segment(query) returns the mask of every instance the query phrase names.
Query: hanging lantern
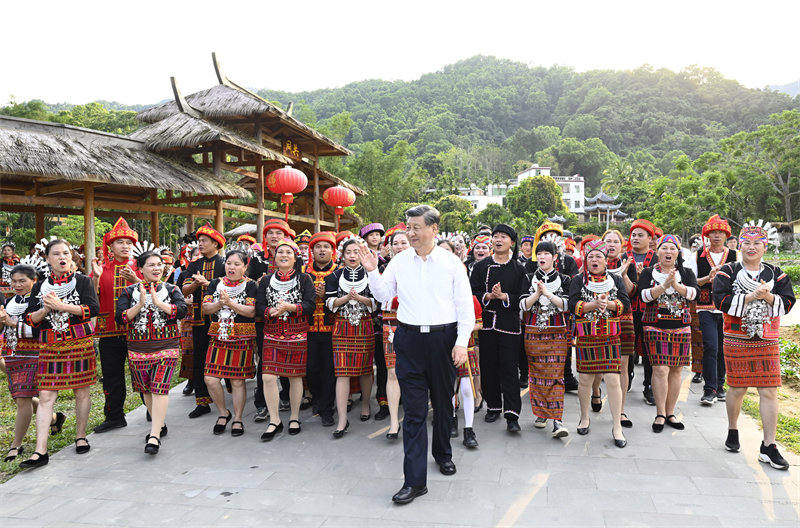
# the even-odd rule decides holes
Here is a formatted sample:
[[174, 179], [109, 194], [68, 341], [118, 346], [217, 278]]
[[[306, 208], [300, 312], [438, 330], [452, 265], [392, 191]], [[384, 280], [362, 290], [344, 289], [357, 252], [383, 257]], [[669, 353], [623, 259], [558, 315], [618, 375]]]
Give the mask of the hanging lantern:
[[327, 205], [335, 208], [334, 212], [336, 216], [336, 223], [337, 233], [339, 230], [339, 218], [344, 212], [344, 207], [352, 206], [355, 201], [355, 195], [353, 191], [341, 186], [335, 186], [327, 189], [323, 192], [322, 199]]
[[290, 166], [287, 166], [273, 171], [267, 176], [266, 183], [267, 188], [272, 192], [281, 195], [281, 204], [285, 204], [286, 216], [286, 220], [288, 223], [288, 212], [289, 204], [293, 203], [293, 194], [298, 193], [304, 190], [308, 184], [308, 178], [303, 172]]

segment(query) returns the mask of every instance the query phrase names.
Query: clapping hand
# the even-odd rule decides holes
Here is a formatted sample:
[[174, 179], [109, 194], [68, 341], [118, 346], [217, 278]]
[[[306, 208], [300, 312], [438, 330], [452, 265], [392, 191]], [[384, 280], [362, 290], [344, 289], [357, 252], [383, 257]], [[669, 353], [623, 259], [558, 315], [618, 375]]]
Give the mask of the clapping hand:
[[152, 301], [156, 307], [158, 307], [160, 310], [169, 314], [172, 309], [170, 304], [164, 302], [157, 298], [156, 289], [156, 285], [151, 283], [150, 288], [150, 292]]
[[359, 252], [361, 259], [361, 264], [368, 273], [376, 269], [378, 265], [378, 259], [377, 254], [372, 251], [364, 244], [359, 244]]
[[360, 296], [359, 295], [354, 288], [351, 288], [350, 292], [348, 294], [348, 299], [350, 300], [354, 300], [358, 301]]
[[644, 267], [643, 263], [636, 263], [635, 265], [636, 269], [639, 274], [643, 271]]
[[53, 311], [60, 311], [63, 306], [62, 302], [59, 298], [54, 292], [51, 292], [46, 295], [42, 297], [42, 304], [44, 305], [48, 312]]
[[139, 283], [139, 289], [140, 297], [138, 303], [138, 304], [143, 306], [145, 304], [146, 296], [147, 293], [145, 287], [143, 283]]
[[718, 271], [721, 269], [722, 266], [723, 265], [713, 266], [709, 274], [709, 280], [713, 280], [715, 277]]
[[4, 307], [0, 305], [0, 326], [4, 325], [8, 325], [10, 319]]
[[549, 299], [552, 295], [546, 288], [544, 283], [542, 282], [538, 282], [537, 285], [537, 291], [540, 296], [543, 296]]
[[597, 300], [598, 306], [599, 311], [603, 312], [606, 310], [608, 303], [608, 298], [607, 294], [604, 293], [599, 295]]
[[209, 282], [203, 275], [199, 273], [195, 273], [192, 277], [194, 282], [205, 288], [207, 285], [208, 287]]
[[672, 269], [668, 275], [666, 280], [665, 281], [662, 286], [666, 289], [676, 284], [677, 269]]
[[226, 290], [224, 289], [220, 289], [219, 292], [219, 300], [222, 305], [222, 306], [226, 306], [231, 307], [232, 303], [233, 304]]
[[323, 282], [321, 282], [315, 286], [315, 290], [316, 296], [321, 298], [324, 297], [325, 293], [325, 286]]
[[761, 300], [766, 299], [769, 294], [771, 293], [769, 285], [765, 283], [763, 279], [761, 279], [760, 283], [754, 292], [755, 298]]
[[91, 262], [92, 273], [94, 278], [98, 279], [102, 276], [103, 271], [102, 267], [98, 258], [93, 258]]
[[505, 300], [504, 298], [505, 294], [502, 290], [501, 285], [499, 282], [493, 285], [491, 292], [492, 297], [495, 299], [501, 300]]
[[126, 265], [120, 269], [119, 274], [122, 278], [128, 282], [135, 283], [139, 282], [139, 278], [137, 276], [129, 266]]

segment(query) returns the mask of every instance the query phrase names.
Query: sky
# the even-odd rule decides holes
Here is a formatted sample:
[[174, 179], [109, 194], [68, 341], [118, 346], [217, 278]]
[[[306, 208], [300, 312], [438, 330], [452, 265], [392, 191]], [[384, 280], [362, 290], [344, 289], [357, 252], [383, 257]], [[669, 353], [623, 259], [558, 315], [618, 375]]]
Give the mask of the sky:
[[800, 81], [800, 1], [796, 0], [694, 0], [650, 1], [646, 0], [494, 1], [401, 0], [277, 2], [273, 1], [142, 0], [136, 1], [5, 1], [0, 8], [0, 105], [34, 99], [81, 104], [101, 99], [129, 104], [152, 104], [172, 97], [170, 77], [175, 76], [184, 95], [217, 84], [210, 53], [216, 52], [226, 76], [247, 88], [298, 91], [337, 87], [364, 79], [411, 80], [477, 54], [490, 55], [536, 66], [566, 65], [580, 71], [599, 69], [634, 69], [644, 64], [676, 71], [693, 64], [711, 67], [749, 87], [760, 88]]

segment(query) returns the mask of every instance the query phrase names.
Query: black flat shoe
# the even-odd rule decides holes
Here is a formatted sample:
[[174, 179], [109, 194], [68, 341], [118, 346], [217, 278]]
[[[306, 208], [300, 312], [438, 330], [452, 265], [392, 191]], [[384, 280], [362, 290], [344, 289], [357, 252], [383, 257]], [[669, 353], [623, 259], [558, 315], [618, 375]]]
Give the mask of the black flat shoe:
[[[298, 435], [301, 431], [302, 430], [301, 426], [301, 422], [297, 420], [290, 420], [288, 424], [288, 434], [291, 435]], [[293, 428], [291, 424], [297, 424], [297, 426]]]
[[440, 473], [448, 476], [452, 475], [456, 473], [456, 467], [452, 460], [449, 460], [438, 464], [440, 469]]
[[621, 426], [627, 428], [632, 428], [633, 426], [632, 422], [631, 421], [625, 413], [621, 413], [621, 416], [624, 416], [625, 418], [620, 420]]
[[188, 380], [185, 386], [182, 391], [183, 396], [188, 396], [192, 394], [194, 390], [194, 386], [192, 380]]
[[[244, 434], [244, 430], [243, 423], [240, 421], [233, 421], [231, 424], [231, 436], [238, 437], [243, 435]], [[242, 427], [235, 428], [234, 425], [238, 424]]]
[[482, 410], [484, 404], [484, 400], [482, 399], [479, 405], [474, 408], [474, 413], [477, 413]]
[[452, 419], [451, 424], [450, 437], [452, 438], [456, 438], [459, 436], [458, 427], [458, 420], [457, 415], [454, 415]]
[[614, 437], [613, 430], [612, 431], [612, 436], [615, 446], [619, 448], [623, 448], [626, 447], [627, 443], [626, 439], [623, 436], [623, 439], [618, 439]]
[[101, 433], [109, 431], [114, 429], [126, 427], [127, 425], [125, 418], [121, 418], [117, 420], [106, 420], [97, 426], [93, 429], [95, 433]]
[[508, 420], [507, 423], [507, 431], [513, 433], [520, 432], [521, 428], [517, 420]]
[[[144, 448], [144, 452], [149, 455], [153, 455], [158, 454], [161, 443], [160, 438], [151, 435], [147, 435], [146, 444]], [[158, 442], [156, 444], [149, 443], [150, 439], [154, 439]]]
[[413, 487], [407, 486], [402, 488], [392, 497], [392, 501], [397, 504], [407, 504], [413, 501], [417, 497], [426, 494], [428, 491], [426, 486], [418, 487]]
[[664, 423], [659, 424], [655, 422], [658, 418], [663, 418], [666, 420], [666, 416], [658, 414], [656, 417], [652, 425], [652, 430], [657, 433], [659, 433], [663, 431], [664, 427]]
[[375, 416], [375, 420], [377, 421], [381, 421], [387, 418], [390, 414], [388, 405], [380, 405], [379, 410], [376, 414]]
[[365, 415], [366, 414], [362, 414], [360, 415], [360, 419], [363, 423], [364, 422], [368, 421], [371, 417], [371, 412], [369, 412]]
[[472, 428], [466, 428], [465, 426], [463, 435], [464, 437], [462, 443], [465, 447], [469, 448], [473, 448], [478, 447], [478, 443], [474, 432]]
[[338, 430], [338, 429], [333, 432], [332, 435], [334, 439], [338, 439], [342, 438], [349, 428], [349, 421], [347, 421], [345, 426], [344, 429]]
[[268, 430], [270, 426], [274, 426], [274, 429], [271, 431], [265, 431], [261, 436], [261, 441], [265, 442], [273, 439], [275, 435], [283, 431], [284, 427], [282, 421], [280, 424], [276, 424], [272, 423], [268, 424], [267, 428]]
[[[166, 437], [168, 433], [168, 429], [166, 425], [163, 425], [160, 432], [160, 438]], [[145, 441], [147, 441], [149, 436], [151, 435], [147, 434], [145, 437]]]
[[577, 433], [580, 435], [586, 435], [589, 433], [590, 427], [590, 421], [589, 419], [589, 424], [584, 428], [580, 427], [580, 423], [579, 421], [579, 425], [577, 428]]
[[[86, 438], [85, 437], [83, 438], [77, 438], [75, 441], [76, 448], [76, 453], [79, 454], [84, 454], [89, 452], [91, 447], [88, 442]], [[82, 440], [86, 442], [86, 445], [78, 445], [78, 442]]]
[[[666, 424], [677, 430], [684, 430], [685, 426], [682, 422], [678, 421], [675, 415], [671, 414], [666, 417]], [[670, 420], [671, 418], [676, 420], [674, 421]]]
[[[4, 459], [4, 462], [8, 462], [12, 461], [18, 457], [23, 455], [24, 451], [24, 446], [21, 446], [17, 447], [13, 447], [8, 450], [7, 455]], [[16, 451], [15, 455], [10, 455], [11, 451]]]
[[490, 423], [492, 423], [498, 420], [500, 416], [500, 412], [492, 411], [487, 411], [484, 418], [485, 422]]
[[392, 440], [397, 440], [399, 436], [399, 434], [402, 428], [402, 424], [398, 424], [398, 431], [394, 433], [388, 432], [386, 434], [386, 438]]
[[36, 468], [49, 464], [49, 453], [44, 453], [34, 452], [33, 455], [38, 455], [37, 459], [30, 458], [20, 463], [20, 468], [25, 469], [29, 469]]
[[188, 418], [196, 418], [211, 412], [210, 406], [206, 405], [197, 405], [195, 409], [188, 414]]
[[597, 413], [601, 412], [603, 404], [602, 401], [602, 389], [600, 395], [596, 395], [592, 394], [591, 399], [591, 407], [592, 411]]
[[[213, 427], [213, 434], [217, 435], [221, 435], [225, 430], [228, 424], [232, 418], [232, 413], [233, 412], [229, 411], [227, 416], [218, 416], [217, 421]], [[220, 418], [224, 420], [224, 423], [222, 424], [219, 423]]]
[[299, 409], [301, 410], [305, 410], [312, 406], [312, 400], [310, 397], [304, 396], [301, 401], [300, 407]]
[[57, 411], [56, 415], [56, 419], [55, 423], [51, 423], [50, 428], [50, 435], [56, 434], [61, 432], [63, 424], [64, 424], [66, 417], [63, 413]]

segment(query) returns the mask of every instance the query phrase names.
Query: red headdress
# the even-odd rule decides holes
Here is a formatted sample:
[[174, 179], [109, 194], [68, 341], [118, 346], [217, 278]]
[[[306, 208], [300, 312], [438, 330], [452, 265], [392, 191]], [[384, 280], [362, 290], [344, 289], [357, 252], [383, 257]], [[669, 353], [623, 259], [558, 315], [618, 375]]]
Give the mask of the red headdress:
[[226, 240], [223, 234], [213, 228], [211, 224], [207, 222], [204, 226], [200, 227], [196, 232], [196, 237], [199, 238], [199, 236], [204, 235], [210, 238], [215, 241], [219, 244], [219, 248], [222, 249], [225, 247]]
[[129, 238], [133, 243], [138, 242], [138, 234], [130, 228], [127, 222], [123, 217], [119, 217], [117, 221], [114, 225], [111, 230], [106, 233], [103, 237], [103, 242], [102, 247], [103, 251], [104, 261], [109, 262], [109, 245], [115, 240], [122, 238]]

